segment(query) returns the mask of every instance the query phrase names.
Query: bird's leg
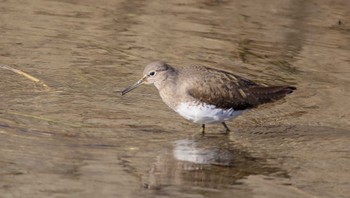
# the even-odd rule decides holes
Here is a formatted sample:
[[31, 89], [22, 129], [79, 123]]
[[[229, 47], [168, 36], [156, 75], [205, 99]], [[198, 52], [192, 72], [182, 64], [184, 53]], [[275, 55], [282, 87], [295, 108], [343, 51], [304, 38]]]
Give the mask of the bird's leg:
[[229, 133], [230, 131], [230, 130], [224, 121], [223, 123], [222, 121], [223, 126], [224, 126], [226, 131], [224, 132]]
[[205, 124], [202, 124], [201, 131], [203, 136], [205, 133]]

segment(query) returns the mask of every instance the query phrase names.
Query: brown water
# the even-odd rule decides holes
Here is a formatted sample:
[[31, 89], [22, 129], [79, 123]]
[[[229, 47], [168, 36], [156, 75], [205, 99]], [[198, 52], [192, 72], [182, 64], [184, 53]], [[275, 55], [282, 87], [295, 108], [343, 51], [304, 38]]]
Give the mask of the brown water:
[[[39, 79], [51, 88], [47, 90], [40, 84], [4, 68], [0, 68], [0, 197], [215, 197], [348, 197], [350, 193], [350, 103], [350, 0], [327, 1], [323, 0], [215, 1], [204, 0], [180, 1], [92, 1], [88, 0], [60, 1], [49, 0], [15, 1], [0, 1], [0, 64], [25, 72]], [[174, 65], [193, 64], [203, 64], [232, 71], [261, 82], [272, 84], [293, 84], [299, 90], [283, 101], [253, 110], [228, 124], [233, 131], [228, 136], [222, 135], [222, 126], [207, 126], [207, 136], [202, 137], [199, 133], [199, 126], [183, 119], [164, 105], [153, 86], [144, 86], [123, 97], [117, 91], [138, 80], [145, 64], [158, 59], [165, 60]]]

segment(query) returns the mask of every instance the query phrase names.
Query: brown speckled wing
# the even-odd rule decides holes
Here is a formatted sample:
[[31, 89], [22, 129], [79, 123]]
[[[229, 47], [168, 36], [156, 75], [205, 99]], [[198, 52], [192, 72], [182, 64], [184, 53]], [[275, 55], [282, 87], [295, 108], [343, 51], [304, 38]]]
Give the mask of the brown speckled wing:
[[260, 85], [248, 79], [226, 72], [205, 67], [206, 71], [202, 70], [202, 76], [205, 71], [205, 78], [194, 78], [191, 85], [187, 89], [188, 94], [202, 102], [213, 105], [217, 107], [227, 109], [232, 108], [235, 110], [243, 110], [252, 108], [264, 103], [272, 102], [282, 98], [293, 91], [296, 87], [286, 86], [270, 86]]

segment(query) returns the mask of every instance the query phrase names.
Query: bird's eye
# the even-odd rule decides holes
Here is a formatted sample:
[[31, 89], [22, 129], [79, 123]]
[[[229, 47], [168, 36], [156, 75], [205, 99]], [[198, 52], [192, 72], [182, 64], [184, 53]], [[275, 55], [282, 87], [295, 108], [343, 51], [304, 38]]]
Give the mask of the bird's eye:
[[154, 71], [152, 71], [148, 73], [148, 76], [152, 77], [156, 75], [156, 72]]

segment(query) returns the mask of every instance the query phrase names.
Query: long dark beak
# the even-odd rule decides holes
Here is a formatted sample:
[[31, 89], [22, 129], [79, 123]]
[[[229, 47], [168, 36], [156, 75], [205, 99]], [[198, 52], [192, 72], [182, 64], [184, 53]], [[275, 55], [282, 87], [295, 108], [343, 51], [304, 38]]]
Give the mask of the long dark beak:
[[135, 84], [128, 87], [121, 92], [122, 95], [124, 95], [129, 92], [143, 84], [146, 78], [146, 76], [144, 77], [135, 83]]

